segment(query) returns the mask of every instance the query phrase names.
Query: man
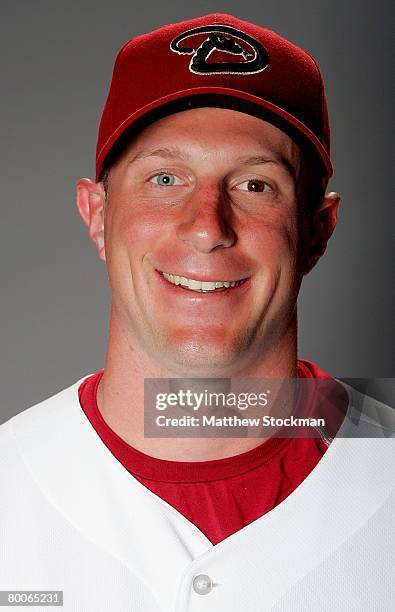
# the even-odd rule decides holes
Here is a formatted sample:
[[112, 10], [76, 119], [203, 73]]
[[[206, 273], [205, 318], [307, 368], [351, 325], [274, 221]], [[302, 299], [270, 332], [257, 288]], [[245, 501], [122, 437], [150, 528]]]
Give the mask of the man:
[[[302, 279], [319, 260], [336, 225], [339, 194], [325, 191], [331, 172], [327, 110], [321, 73], [312, 57], [275, 33], [227, 15], [216, 14], [164, 27], [128, 42], [119, 53], [98, 135], [96, 181], [81, 179], [77, 185], [77, 206], [101, 259], [106, 262], [112, 294], [109, 340], [104, 370], [84, 378], [56, 396], [12, 419], [2, 427], [1, 445], [8, 496], [2, 510], [3, 550], [1, 589], [8, 590], [62, 591], [66, 610], [167, 611], [354, 610], [390, 609], [388, 537], [393, 444], [387, 438], [392, 425], [389, 409], [342, 386], [315, 365], [297, 358], [297, 297]], [[145, 437], [144, 380], [203, 379], [209, 387], [225, 380], [326, 380], [338, 398], [339, 413], [316, 437], [246, 436]], [[298, 394], [290, 412], [311, 403], [311, 396]]]

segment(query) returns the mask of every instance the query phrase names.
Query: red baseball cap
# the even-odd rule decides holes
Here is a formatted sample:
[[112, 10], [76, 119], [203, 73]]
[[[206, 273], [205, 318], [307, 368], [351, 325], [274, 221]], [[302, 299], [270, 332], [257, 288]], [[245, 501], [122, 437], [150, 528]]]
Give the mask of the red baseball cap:
[[111, 84], [100, 123], [96, 154], [96, 180], [99, 180], [107, 157], [126, 130], [140, 127], [170, 113], [195, 107], [210, 106], [229, 108], [255, 115], [279, 127], [306, 148], [310, 148], [318, 162], [321, 174], [328, 179], [333, 173], [330, 157], [330, 134], [326, 99], [322, 75], [316, 62], [310, 54], [272, 31], [226, 14], [216, 13], [186, 21], [168, 25], [130, 40], [120, 50], [115, 62]]

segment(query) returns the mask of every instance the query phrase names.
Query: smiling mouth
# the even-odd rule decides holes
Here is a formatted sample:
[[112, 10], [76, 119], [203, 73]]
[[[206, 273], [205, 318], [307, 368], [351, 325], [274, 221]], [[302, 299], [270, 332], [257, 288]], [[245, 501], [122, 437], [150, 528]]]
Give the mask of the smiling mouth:
[[193, 291], [202, 293], [223, 291], [240, 286], [248, 279], [246, 278], [233, 281], [219, 281], [217, 280], [203, 281], [182, 276], [166, 273], [158, 270], [162, 277], [172, 284]]

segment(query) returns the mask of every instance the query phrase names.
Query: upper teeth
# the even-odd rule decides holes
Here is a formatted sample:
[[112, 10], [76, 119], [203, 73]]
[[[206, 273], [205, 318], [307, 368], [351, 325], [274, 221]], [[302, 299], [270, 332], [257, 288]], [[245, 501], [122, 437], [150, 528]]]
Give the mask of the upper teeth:
[[187, 278], [182, 276], [174, 275], [163, 272], [162, 273], [165, 279], [172, 283], [176, 285], [181, 285], [186, 287], [192, 290], [199, 291], [212, 291], [219, 288], [227, 288], [235, 286], [242, 281], [203, 281], [192, 279]]

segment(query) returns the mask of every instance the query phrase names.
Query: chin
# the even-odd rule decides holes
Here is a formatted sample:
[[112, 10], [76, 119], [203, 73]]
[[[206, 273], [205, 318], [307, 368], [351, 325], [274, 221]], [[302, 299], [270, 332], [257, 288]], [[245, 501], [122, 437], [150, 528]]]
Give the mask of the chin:
[[215, 337], [207, 337], [203, 331], [198, 334], [186, 334], [176, 337], [168, 338], [166, 342], [161, 341], [161, 360], [164, 366], [179, 373], [183, 376], [188, 375], [208, 377], [215, 376], [230, 376], [232, 369], [236, 363], [240, 364], [243, 352], [242, 348], [244, 343], [238, 339], [224, 339], [223, 332]]

